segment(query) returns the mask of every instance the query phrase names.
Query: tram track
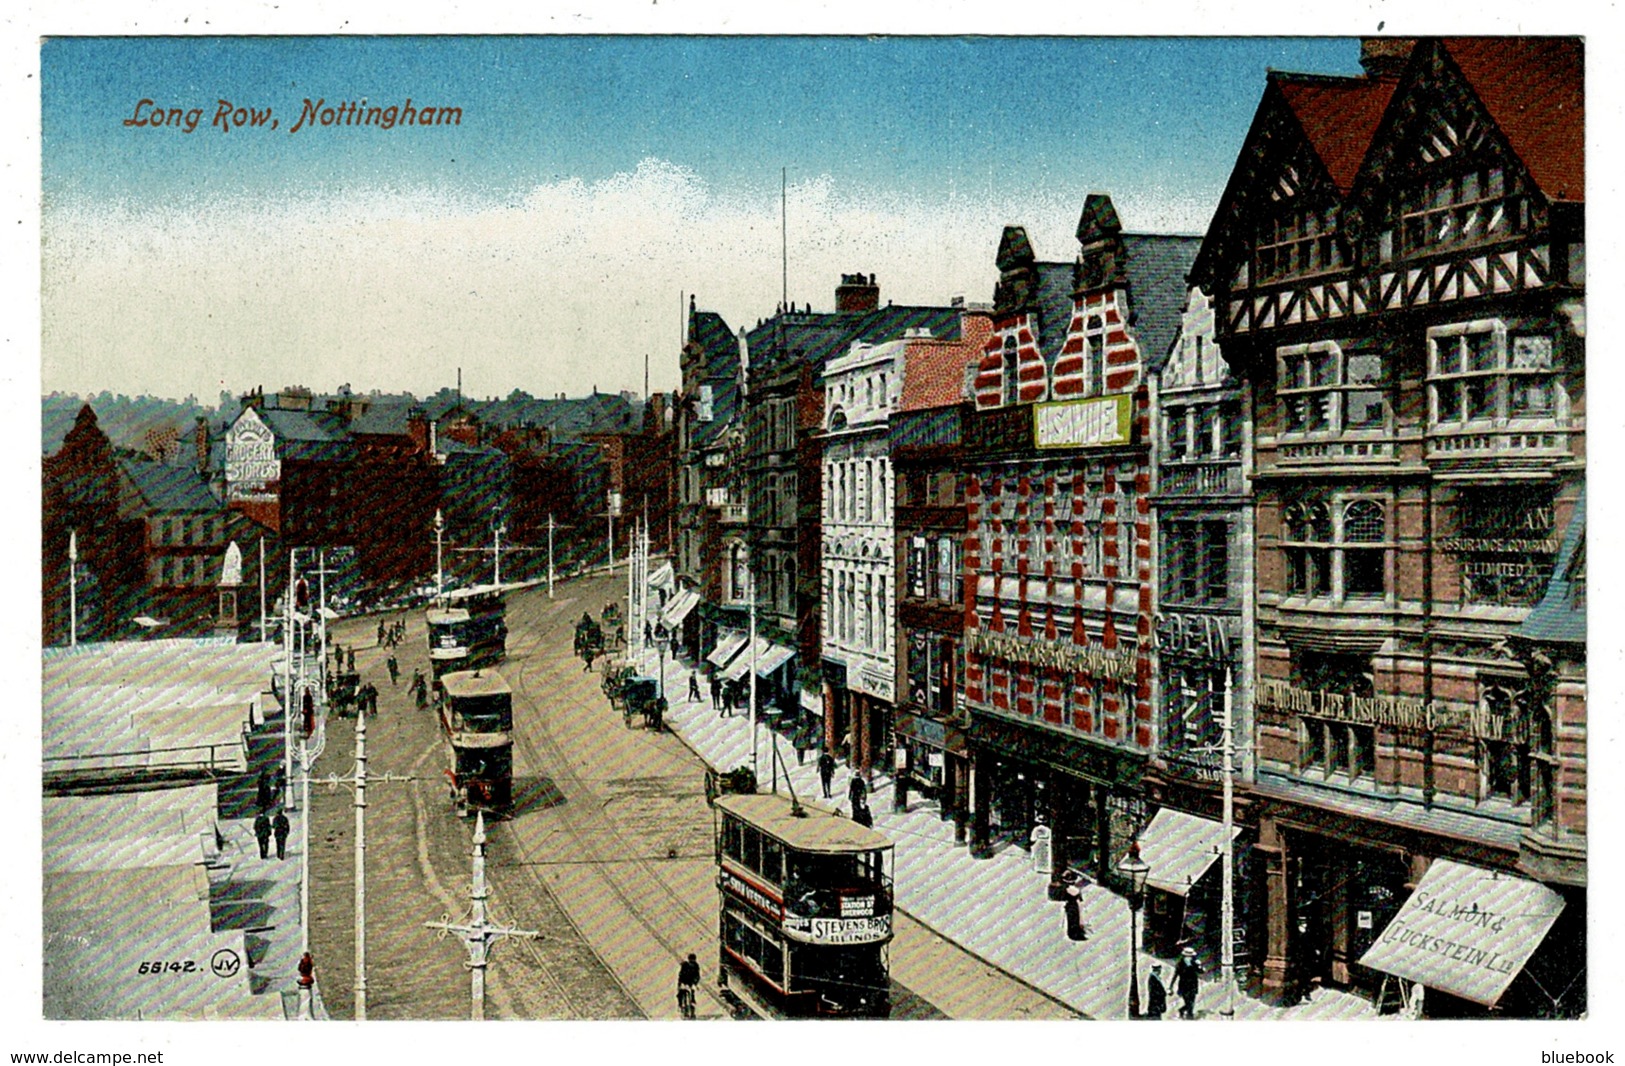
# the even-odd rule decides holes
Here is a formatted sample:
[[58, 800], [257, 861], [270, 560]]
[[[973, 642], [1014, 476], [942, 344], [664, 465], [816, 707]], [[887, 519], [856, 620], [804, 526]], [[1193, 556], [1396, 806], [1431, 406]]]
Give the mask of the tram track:
[[[619, 800], [655, 797], [679, 802], [694, 785], [675, 772], [661, 772], [635, 777], [591, 779], [576, 769], [586, 761], [573, 759], [565, 741], [579, 744], [592, 738], [580, 735], [558, 736], [558, 723], [544, 713], [537, 693], [552, 691], [619, 733], [623, 727], [619, 716], [607, 712], [592, 716], [594, 690], [583, 698], [559, 684], [559, 668], [572, 660], [548, 657], [546, 650], [559, 637], [573, 599], [539, 605], [529, 596], [530, 603], [513, 603], [532, 617], [520, 628], [527, 635], [519, 647], [510, 650], [507, 674], [514, 683], [514, 698], [524, 710], [527, 728], [516, 730], [516, 743], [530, 765], [548, 777], [565, 799], [550, 815], [557, 831], [567, 835], [566, 858], [550, 858], [541, 852], [542, 840], [526, 841], [517, 825], [505, 824], [514, 856], [503, 865], [523, 870], [532, 881], [548, 889], [540, 870], [565, 868], [600, 891], [613, 908], [636, 925], [640, 939], [658, 946], [665, 957], [650, 962], [664, 972], [699, 944], [714, 943], [714, 915], [702, 913], [669, 885], [661, 864], [700, 857], [669, 848], [664, 855], [647, 856], [623, 830], [610, 810]], [[663, 891], [635, 893], [627, 885], [662, 886]], [[615, 966], [596, 948], [592, 949], [606, 970], [615, 974]], [[620, 787], [621, 795], [605, 795], [605, 784]], [[558, 850], [555, 838], [548, 836], [548, 853]], [[669, 761], [668, 754], [655, 753], [655, 763]], [[638, 998], [621, 982], [631, 1001]]]

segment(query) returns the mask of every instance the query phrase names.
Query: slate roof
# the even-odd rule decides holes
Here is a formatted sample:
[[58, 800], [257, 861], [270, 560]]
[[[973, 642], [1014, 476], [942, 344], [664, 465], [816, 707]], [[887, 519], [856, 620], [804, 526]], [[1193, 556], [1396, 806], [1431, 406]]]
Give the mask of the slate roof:
[[118, 462], [120, 471], [151, 512], [180, 512], [219, 511], [222, 505], [209, 490], [207, 482], [193, 467], [168, 465], [146, 460], [120, 458]]
[[1552, 577], [1541, 600], [1518, 628], [1517, 636], [1537, 642], [1585, 644], [1587, 639], [1586, 607], [1584, 602], [1586, 525], [1586, 489], [1582, 486], [1575, 508], [1565, 531]]
[[373, 402], [366, 412], [350, 423], [349, 430], [352, 434], [380, 436], [407, 436], [409, 415], [416, 404], [409, 402], [385, 402]]
[[279, 455], [284, 459], [333, 462], [348, 462], [356, 459], [356, 450], [342, 418], [335, 413], [297, 411], [268, 407], [259, 409], [259, 415], [277, 438]]
[[690, 314], [690, 340], [704, 350], [704, 369], [700, 377], [701, 384], [710, 386], [712, 393], [712, 420], [696, 423], [692, 439], [694, 448], [707, 447], [717, 439], [737, 417], [741, 406], [740, 377], [741, 368], [737, 338], [722, 317], [714, 312], [695, 311]]
[[1166, 360], [1179, 330], [1188, 297], [1186, 277], [1193, 265], [1203, 239], [1198, 236], [1124, 234], [1122, 238], [1127, 252], [1125, 268], [1129, 279], [1135, 334], [1140, 346], [1141, 356], [1151, 370], [1159, 369]]
[[1034, 266], [1038, 278], [1036, 298], [1039, 316], [1038, 348], [1045, 361], [1052, 363], [1063, 347], [1072, 316], [1076, 279], [1075, 264], [1038, 262]]

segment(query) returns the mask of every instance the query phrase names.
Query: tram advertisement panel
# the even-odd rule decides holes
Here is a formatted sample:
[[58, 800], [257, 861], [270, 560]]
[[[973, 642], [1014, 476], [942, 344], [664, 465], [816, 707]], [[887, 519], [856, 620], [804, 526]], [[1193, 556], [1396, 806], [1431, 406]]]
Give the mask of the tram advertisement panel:
[[876, 943], [888, 940], [891, 935], [891, 915], [887, 914], [856, 918], [817, 918], [786, 916], [782, 924], [783, 932], [792, 939], [813, 944], [842, 945]]
[[777, 921], [783, 918], [784, 910], [781, 902], [752, 883], [740, 877], [729, 870], [725, 869], [721, 870], [721, 886], [724, 890], [744, 900], [766, 915]]

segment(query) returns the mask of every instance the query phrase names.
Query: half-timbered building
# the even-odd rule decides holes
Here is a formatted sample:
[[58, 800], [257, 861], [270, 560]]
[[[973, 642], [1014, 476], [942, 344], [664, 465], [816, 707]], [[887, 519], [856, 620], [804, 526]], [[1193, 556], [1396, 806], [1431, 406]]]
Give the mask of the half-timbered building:
[[[1583, 788], [1583, 778], [1561, 768], [1583, 754], [1584, 713], [1575, 710], [1572, 662], [1561, 715], [1514, 649], [1520, 628], [1550, 586], [1584, 486], [1584, 267], [1583, 71], [1581, 43], [1562, 39], [1429, 39], [1368, 44], [1365, 76], [1331, 77], [1273, 73], [1192, 275], [1214, 304], [1223, 356], [1249, 383], [1257, 515], [1256, 805], [1267, 914], [1259, 972], [1265, 990], [1289, 997], [1322, 982], [1379, 989], [1391, 977], [1425, 984], [1429, 1013], [1571, 1014], [1585, 1003], [1570, 931], [1585, 908], [1582, 871], [1528, 857], [1529, 831], [1555, 790]], [[1459, 906], [1487, 913], [1526, 893], [1546, 919], [1525, 924], [1498, 955], [1474, 939], [1448, 964], [1374, 949], [1423, 885], [1461, 870], [1480, 887]], [[1563, 832], [1568, 855], [1583, 832], [1583, 814]]]

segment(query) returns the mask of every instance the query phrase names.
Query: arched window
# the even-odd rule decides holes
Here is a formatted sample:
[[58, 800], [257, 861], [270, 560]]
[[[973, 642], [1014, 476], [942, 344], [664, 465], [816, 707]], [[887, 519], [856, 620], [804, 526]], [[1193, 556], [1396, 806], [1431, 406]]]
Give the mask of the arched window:
[[1379, 502], [1367, 498], [1348, 503], [1343, 512], [1343, 540], [1346, 545], [1374, 545], [1360, 548], [1346, 546], [1343, 550], [1344, 596], [1381, 596], [1386, 592], [1384, 542], [1386, 530], [1385, 511]]
[[1007, 406], [1015, 405], [1019, 399], [1019, 359], [1015, 337], [1006, 337], [1003, 354], [1003, 404]]

